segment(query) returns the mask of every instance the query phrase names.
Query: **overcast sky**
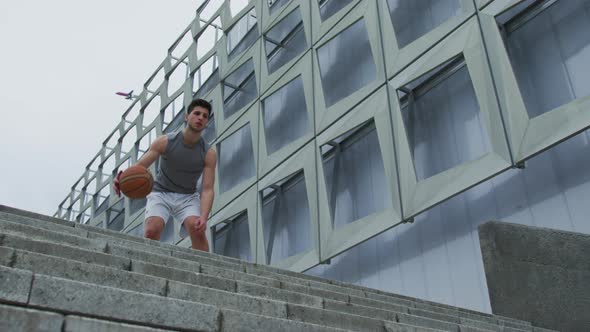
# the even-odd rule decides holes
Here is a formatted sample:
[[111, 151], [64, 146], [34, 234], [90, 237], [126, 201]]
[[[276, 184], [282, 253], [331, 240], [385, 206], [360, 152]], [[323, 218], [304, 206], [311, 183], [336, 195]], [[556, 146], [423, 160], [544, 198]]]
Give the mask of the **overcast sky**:
[[0, 135], [1, 142], [0, 173], [0, 204], [52, 215], [93, 156], [97, 153], [103, 141], [119, 121], [130, 102], [113, 94], [117, 91], [141, 90], [141, 86], [165, 57], [167, 49], [194, 17], [199, 0], [109, 0], [93, 1], [71, 0], [28, 0], [14, 1], [2, 0], [0, 4]]

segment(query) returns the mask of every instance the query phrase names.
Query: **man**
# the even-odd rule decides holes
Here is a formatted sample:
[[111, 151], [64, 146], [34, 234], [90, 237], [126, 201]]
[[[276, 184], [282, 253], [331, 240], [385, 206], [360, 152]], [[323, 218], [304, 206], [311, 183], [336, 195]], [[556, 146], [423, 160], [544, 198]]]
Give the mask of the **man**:
[[[144, 235], [148, 239], [159, 240], [166, 223], [172, 214], [179, 227], [184, 226], [191, 239], [193, 249], [209, 251], [209, 245], [205, 233], [208, 216], [214, 200], [214, 184], [216, 161], [216, 152], [208, 146], [202, 137], [202, 133], [208, 123], [211, 112], [211, 103], [201, 99], [196, 99], [189, 105], [185, 117], [186, 125], [181, 131], [164, 135], [156, 138], [148, 150], [137, 163], [147, 168], [160, 156], [159, 168], [154, 183], [153, 191], [147, 197], [147, 202], [145, 212]], [[119, 180], [121, 172], [117, 176], [114, 184], [115, 192], [120, 196]], [[200, 195], [197, 189], [197, 181], [202, 174], [202, 189]]]

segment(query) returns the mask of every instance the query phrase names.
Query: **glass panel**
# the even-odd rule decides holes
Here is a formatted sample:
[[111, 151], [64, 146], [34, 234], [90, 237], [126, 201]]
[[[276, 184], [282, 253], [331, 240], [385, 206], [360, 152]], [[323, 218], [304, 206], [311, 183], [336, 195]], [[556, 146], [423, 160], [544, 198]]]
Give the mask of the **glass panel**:
[[288, 15], [268, 32], [265, 37], [265, 47], [269, 74], [272, 73], [304, 51], [308, 48], [301, 16], [300, 9], [296, 9]]
[[216, 138], [215, 122], [215, 118], [214, 114], [211, 114], [207, 127], [203, 130], [202, 135], [202, 136], [208, 144], [211, 144]]
[[227, 33], [227, 43], [228, 61], [230, 62], [255, 43], [259, 35], [255, 10], [253, 8], [249, 13], [243, 16]]
[[188, 58], [186, 58], [179, 63], [172, 73], [169, 74], [168, 81], [168, 94], [171, 95], [184, 86], [185, 82], [186, 82], [189, 75], [189, 67], [184, 62], [188, 63]]
[[489, 139], [483, 119], [480, 115], [480, 109], [468, 70], [461, 57], [438, 70], [420, 78], [417, 83], [413, 83], [403, 88], [404, 92], [400, 92], [403, 118], [414, 163], [417, 179], [422, 180], [469, 161], [474, 160], [488, 153], [491, 149]]
[[270, 13], [271, 15], [275, 13], [278, 9], [282, 8], [285, 4], [289, 3], [290, 0], [269, 0]]
[[432, 0], [426, 1], [404, 0], [388, 0], [389, 11], [394, 28], [398, 45], [400, 49], [441, 25], [449, 19], [461, 13], [461, 6], [459, 0]]
[[123, 201], [119, 201], [119, 202], [108, 210], [108, 218], [107, 229], [117, 231], [121, 231], [124, 225], [125, 213], [124, 205]]
[[130, 205], [129, 207], [130, 215], [132, 215], [134, 214], [145, 207], [147, 202], [147, 199], [143, 198], [145, 199], [130, 199]]
[[222, 255], [236, 258], [247, 261], [251, 261], [251, 253], [250, 238], [247, 214], [246, 211], [233, 220], [229, 220], [227, 224], [216, 225], [213, 230], [214, 234], [213, 249], [214, 253]]
[[590, 33], [590, 0], [572, 0], [570, 1], [557, 1], [550, 5], [539, 3], [522, 12], [506, 23], [506, 44], [514, 72], [530, 118], [538, 116], [578, 98], [590, 95]]
[[376, 69], [366, 28], [363, 20], [361, 19], [343, 31], [327, 43], [322, 46], [318, 49], [319, 66], [326, 105], [328, 107], [358, 90], [376, 79]]
[[275, 185], [275, 189], [270, 189], [263, 193], [263, 202], [262, 213], [264, 232], [265, 245], [267, 256], [267, 263], [273, 263], [305, 251], [311, 246], [310, 213], [304, 175], [302, 172]]
[[196, 48], [197, 58], [200, 59], [213, 49], [217, 41], [221, 38], [222, 32], [220, 28], [221, 26], [221, 21], [219, 17], [218, 17], [209, 25], [205, 28], [197, 38], [197, 46]]
[[201, 98], [207, 94], [218, 84], [220, 79], [219, 77], [218, 62], [217, 55], [213, 55], [198, 68], [193, 75], [193, 91], [195, 94], [195, 98]]
[[242, 108], [252, 101], [257, 97], [257, 90], [256, 79], [254, 69], [254, 64], [252, 58], [242, 65], [225, 79], [223, 84], [224, 112], [225, 117], [228, 118]]
[[262, 106], [264, 127], [266, 139], [267, 154], [270, 155], [285, 146], [303, 136], [309, 131], [309, 127], [308, 116], [302, 80], [301, 76], [298, 77], [263, 100]]
[[137, 237], [143, 237], [144, 235], [144, 223], [142, 222], [131, 230], [126, 233]]
[[137, 139], [137, 130], [135, 126], [132, 126], [124, 135], [121, 139], [121, 152], [122, 154], [126, 154], [130, 152], [135, 146]]
[[354, 130], [341, 136], [322, 147], [324, 173], [332, 218], [335, 227], [341, 226], [369, 215], [391, 207], [391, 198], [386, 179], [377, 133], [373, 122], [369, 122]]
[[229, 136], [218, 145], [219, 159], [220, 189], [221, 193], [225, 192], [242, 182], [256, 175], [253, 148], [250, 125], [248, 124]]
[[354, 0], [319, 0], [320, 14], [322, 21], [326, 20], [346, 6]]

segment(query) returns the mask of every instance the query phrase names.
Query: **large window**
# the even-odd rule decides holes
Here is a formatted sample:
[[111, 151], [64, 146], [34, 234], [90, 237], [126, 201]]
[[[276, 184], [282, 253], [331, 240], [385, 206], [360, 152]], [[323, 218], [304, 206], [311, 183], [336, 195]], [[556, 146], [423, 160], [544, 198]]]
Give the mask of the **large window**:
[[107, 210], [107, 229], [117, 231], [121, 231], [124, 225], [125, 215], [124, 201], [122, 200]]
[[388, 0], [389, 11], [394, 28], [398, 45], [400, 49], [434, 29], [452, 17], [458, 15], [461, 11], [460, 0], [430, 0], [426, 1], [406, 0]]
[[590, 25], [590, 0], [562, 0], [560, 1], [528, 1], [519, 7], [498, 17], [505, 38], [505, 42], [516, 78], [530, 118], [535, 117], [578, 98], [590, 95]]
[[326, 186], [332, 219], [334, 226], [338, 227], [391, 207], [391, 195], [388, 189], [384, 166], [374, 122], [370, 121], [340, 136], [321, 147]]
[[256, 175], [253, 148], [250, 125], [248, 124], [235, 132], [224, 140], [218, 144], [219, 162], [219, 180], [221, 193], [226, 192], [240, 183]]
[[265, 47], [269, 74], [272, 73], [308, 48], [300, 9], [297, 9], [293, 11], [265, 34]]
[[212, 227], [212, 233], [213, 239], [212, 244], [214, 253], [235, 258], [246, 261], [251, 261], [251, 253], [250, 236], [247, 213], [245, 211], [236, 216], [226, 220]]
[[227, 34], [227, 46], [228, 58], [230, 62], [255, 43], [259, 35], [255, 10], [253, 8], [249, 13], [245, 15], [231, 28]]
[[262, 101], [262, 106], [263, 118], [266, 141], [267, 154], [271, 154], [306, 134], [310, 129], [302, 79], [299, 75], [298, 77], [275, 92]]
[[262, 212], [266, 257], [266, 262], [270, 264], [305, 251], [310, 247], [311, 243], [310, 214], [304, 174], [303, 172], [299, 172], [270, 186], [262, 191]]
[[418, 180], [425, 179], [465, 162], [476, 159], [489, 152], [491, 148], [469, 73], [462, 57], [458, 57], [440, 66], [436, 69], [398, 90], [404, 123], [411, 152], [413, 156], [416, 175]]
[[268, 0], [268, 1], [270, 12], [271, 15], [275, 13], [277, 10], [281, 8], [286, 4], [290, 2], [290, 0]]
[[239, 110], [247, 105], [257, 97], [257, 90], [253, 59], [250, 59], [228, 76], [223, 82], [223, 89], [224, 111], [225, 118], [228, 118]]
[[319, 66], [326, 107], [329, 107], [363, 87], [376, 79], [376, 68], [364, 20], [361, 19], [340, 33], [330, 41], [320, 47], [317, 51], [319, 62]]

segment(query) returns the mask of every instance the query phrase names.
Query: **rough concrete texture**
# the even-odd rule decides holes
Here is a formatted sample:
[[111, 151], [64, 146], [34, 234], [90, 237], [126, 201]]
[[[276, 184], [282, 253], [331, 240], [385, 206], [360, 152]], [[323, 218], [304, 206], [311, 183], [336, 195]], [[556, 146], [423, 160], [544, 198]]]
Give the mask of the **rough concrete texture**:
[[288, 319], [308, 323], [354, 331], [384, 331], [384, 323], [383, 321], [361, 316], [352, 315], [335, 311], [325, 310], [304, 306], [288, 304]]
[[111, 320], [122, 320], [159, 327], [167, 327], [179, 329], [194, 329], [200, 331], [215, 331], [219, 330], [220, 311], [213, 306], [127, 291], [57, 278], [40, 275], [36, 275], [31, 292], [30, 305], [40, 308], [49, 308], [69, 313], [96, 316]]
[[223, 309], [222, 311], [223, 319], [221, 331], [226, 332], [233, 331], [231, 332], [240, 331], [248, 332], [257, 331], [274, 331], [295, 332], [299, 332], [303, 331], [308, 332], [344, 332], [345, 330], [338, 329], [322, 326], [283, 319], [267, 317], [236, 311]]
[[32, 271], [42, 274], [67, 279], [106, 286], [162, 296], [166, 296], [166, 280], [164, 279], [110, 268], [98, 265], [83, 263], [71, 260], [63, 259], [45, 255], [31, 253], [19, 250], [16, 254], [13, 263], [14, 268]]
[[481, 248], [484, 262], [492, 310], [495, 314], [531, 321], [533, 325], [563, 331], [590, 331], [590, 253], [590, 236], [581, 234], [499, 222], [490, 222], [480, 226], [479, 231]]
[[171, 330], [151, 328], [149, 327], [134, 325], [107, 321], [76, 316], [66, 316], [63, 332], [135, 332], [154, 332], [171, 331]]
[[234, 310], [240, 310], [255, 314], [273, 317], [284, 318], [287, 316], [285, 303], [233, 293], [175, 282], [169, 282], [169, 289], [168, 296], [188, 301], [205, 303], [219, 307]]
[[118, 257], [90, 250], [87, 250], [71, 246], [43, 241], [32, 240], [22, 236], [6, 234], [3, 237], [0, 243], [2, 246], [39, 253], [83, 262], [107, 266], [119, 269], [129, 269], [130, 263], [130, 259]]
[[4, 305], [0, 305], [0, 331], [13, 332], [40, 332], [44, 331], [51, 332], [57, 332], [61, 331], [64, 319], [62, 315], [54, 313], [46, 312], [18, 307]]
[[31, 288], [31, 284], [33, 276], [32, 272], [0, 266], [0, 300], [3, 302], [26, 304], [28, 299]]

